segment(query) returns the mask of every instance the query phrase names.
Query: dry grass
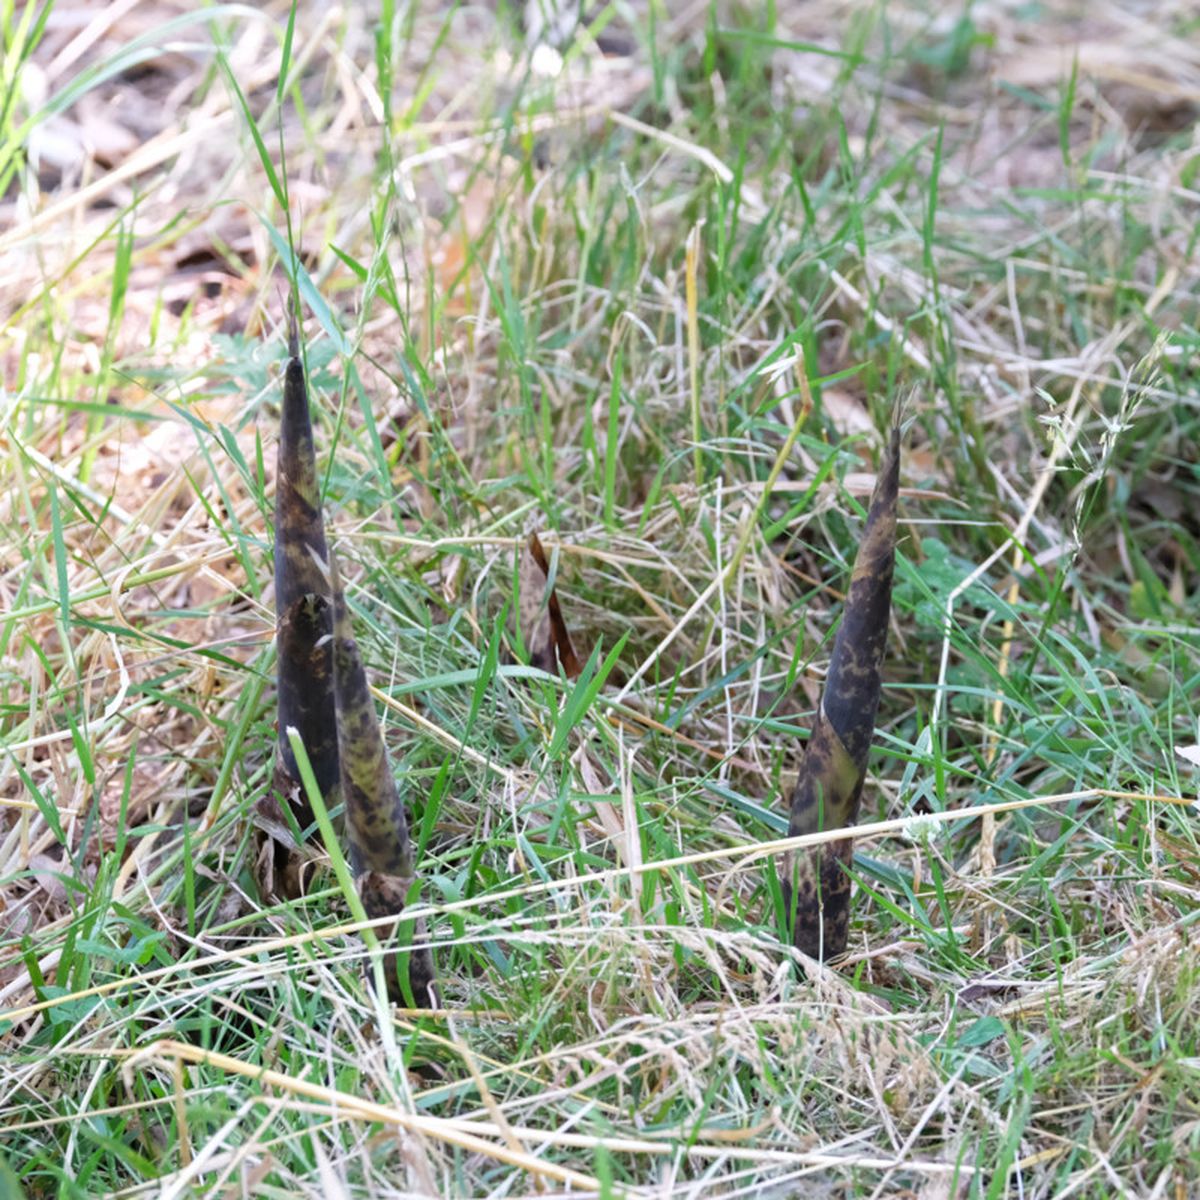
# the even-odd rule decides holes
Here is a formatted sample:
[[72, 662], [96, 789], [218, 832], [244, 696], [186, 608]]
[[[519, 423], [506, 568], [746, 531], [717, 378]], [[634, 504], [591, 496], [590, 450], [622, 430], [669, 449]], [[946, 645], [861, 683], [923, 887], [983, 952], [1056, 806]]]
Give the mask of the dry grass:
[[[1200, 1197], [1200, 857], [1192, 808], [1200, 651], [1200, 501], [1196, 231], [1200, 58], [1187, 6], [975, 6], [954, 15], [909, 5], [779, 3], [772, 18], [724, 5], [612, 5], [551, 52], [513, 11], [459, 6], [300, 8], [285, 56], [288, 9], [135, 2], [53, 6], [28, 53], [41, 10], [2, 11], [7, 50], [0, 138], [0, 737], [0, 1147], [30, 1196], [541, 1196]], [[288, 224], [299, 255], [328, 512], [418, 838], [444, 1008], [388, 1015], [361, 981], [362, 948], [333, 881], [300, 904], [262, 909], [251, 882], [247, 817], [267, 778], [273, 733], [270, 526]], [[806, 976], [780, 935], [767, 856], [816, 698], [883, 426], [898, 398], [909, 412], [891, 653], [860, 842], [849, 955]], [[575, 688], [520, 666], [515, 620], [520, 547], [539, 529], [580, 658], [597, 655]]]

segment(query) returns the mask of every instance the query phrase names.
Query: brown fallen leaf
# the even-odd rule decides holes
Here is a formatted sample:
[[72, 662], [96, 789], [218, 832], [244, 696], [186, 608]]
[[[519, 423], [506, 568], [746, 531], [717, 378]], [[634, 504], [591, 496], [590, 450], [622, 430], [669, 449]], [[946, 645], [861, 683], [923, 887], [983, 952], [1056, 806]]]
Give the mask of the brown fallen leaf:
[[531, 532], [519, 570], [520, 616], [522, 637], [530, 657], [530, 664], [553, 674], [557, 661], [568, 678], [576, 678], [583, 668], [575, 652], [561, 609], [555, 587], [546, 590], [550, 575], [549, 560], [537, 534]]

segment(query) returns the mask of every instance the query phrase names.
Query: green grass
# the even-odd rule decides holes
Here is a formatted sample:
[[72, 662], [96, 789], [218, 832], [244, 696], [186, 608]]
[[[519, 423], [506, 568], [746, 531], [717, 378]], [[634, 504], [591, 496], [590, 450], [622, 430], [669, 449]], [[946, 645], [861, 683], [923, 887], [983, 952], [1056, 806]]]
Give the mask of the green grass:
[[[1190, 80], [1185, 9], [1094, 40], [1144, 55], [1146, 79], [1132, 83], [1086, 47], [1064, 74], [1047, 48], [1074, 40], [1049, 9], [1007, 18], [903, 5], [697, 7], [685, 21], [660, 3], [596, 8], [551, 73], [512, 9], [381, 5], [378, 25], [342, 9], [216, 6], [149, 26], [120, 15], [85, 46], [70, 9], [1, 7], [0, 253], [3, 381], [0, 416], [0, 1150], [30, 1196], [530, 1194], [538, 1165], [581, 1194], [1011, 1197], [1190, 1196], [1200, 1171], [1200, 851], [1184, 748], [1200, 741], [1200, 485], [1194, 115], [1173, 82]], [[444, 1009], [390, 1014], [363, 981], [368, 953], [332, 870], [300, 904], [263, 907], [253, 886], [248, 815], [269, 779], [274, 736], [271, 560], [275, 443], [289, 276], [299, 284], [328, 523], [417, 844]], [[850, 952], [810, 980], [783, 944], [775, 870], [756, 846], [777, 837], [829, 651], [884, 428], [898, 402], [908, 419], [893, 624], [863, 822], [900, 821], [857, 842]], [[517, 621], [521, 546], [540, 532], [585, 674], [570, 684], [525, 667]], [[920, 821], [987, 805], [992, 816]]]

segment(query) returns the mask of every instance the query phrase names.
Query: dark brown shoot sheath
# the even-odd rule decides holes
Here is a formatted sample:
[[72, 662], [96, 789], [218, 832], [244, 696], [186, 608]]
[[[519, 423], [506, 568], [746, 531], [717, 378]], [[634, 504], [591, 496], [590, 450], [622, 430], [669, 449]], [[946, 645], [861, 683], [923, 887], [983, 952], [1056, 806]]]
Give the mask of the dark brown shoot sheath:
[[[291, 725], [299, 731], [322, 795], [328, 795], [338, 777], [330, 648], [327, 639], [332, 630], [327, 584], [313, 556], [327, 558], [311, 422], [303, 365], [294, 354], [286, 368], [277, 475], [275, 562], [275, 585], [278, 620], [279, 753], [282, 767], [293, 781], [300, 778], [285, 730]], [[306, 822], [312, 822], [311, 810], [305, 800]]]
[[[842, 621], [836, 634], [823, 696], [791, 800], [789, 837], [852, 826], [857, 818], [880, 695], [894, 565], [899, 468], [899, 427], [895, 427], [880, 469], [856, 559]], [[795, 946], [810, 957], [828, 959], [844, 952], [848, 937], [850, 880], [846, 870], [852, 854], [852, 841], [845, 839], [788, 856], [781, 883]]]
[[281, 810], [285, 804], [301, 829], [311, 825], [314, 819], [286, 732], [289, 726], [298, 730], [323, 797], [330, 797], [338, 779], [331, 650], [329, 642], [332, 623], [327, 584], [312, 555], [327, 557], [306, 381], [299, 353], [297, 329], [293, 323], [289, 339], [290, 358], [286, 368], [278, 455], [274, 560], [277, 619], [277, 750], [273, 793], [259, 805], [259, 873], [264, 892], [294, 899], [304, 890], [300, 873], [302, 857]]
[[[333, 656], [341, 793], [345, 808], [351, 865], [366, 912], [373, 918], [401, 914], [416, 876], [406, 811], [393, 778], [365, 671], [354, 636], [335, 560], [330, 556], [330, 574], [334, 614]], [[384, 962], [390, 1000], [405, 1003], [400, 972], [406, 970], [413, 997], [420, 1006], [431, 1006], [432, 958], [427, 946], [408, 952], [406, 965], [399, 952], [389, 951]], [[419, 921], [416, 931], [418, 938], [424, 938], [424, 925]], [[382, 941], [389, 936], [387, 929], [378, 930]]]

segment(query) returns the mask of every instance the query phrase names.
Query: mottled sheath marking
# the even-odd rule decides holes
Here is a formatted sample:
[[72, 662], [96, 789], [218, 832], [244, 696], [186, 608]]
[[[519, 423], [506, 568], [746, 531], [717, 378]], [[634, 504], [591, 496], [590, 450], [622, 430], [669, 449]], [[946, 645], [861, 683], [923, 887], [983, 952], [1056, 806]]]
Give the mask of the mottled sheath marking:
[[274, 560], [277, 619], [277, 710], [278, 740], [272, 792], [258, 804], [255, 819], [258, 826], [257, 868], [262, 894], [294, 899], [303, 893], [304, 852], [297, 846], [283, 812], [285, 805], [301, 829], [311, 826], [314, 819], [286, 732], [289, 726], [298, 729], [323, 797], [331, 800], [338, 778], [331, 647], [332, 616], [327, 585], [311, 554], [327, 555], [322, 518], [312, 430], [304, 371], [299, 356], [298, 331], [293, 323], [289, 338], [290, 359], [286, 367], [278, 453]]
[[[415, 877], [406, 811], [391, 772], [378, 720], [352, 628], [335, 558], [329, 557], [334, 616], [333, 654], [341, 791], [345, 807], [351, 864], [366, 912], [373, 918], [402, 913]], [[405, 1003], [400, 972], [406, 969], [413, 997], [421, 1006], [431, 1006], [432, 958], [427, 946], [406, 953], [389, 952], [384, 962], [390, 1000]], [[418, 941], [425, 939], [424, 922], [417, 922], [415, 934]], [[390, 935], [384, 927], [377, 931], [384, 942]]]
[[[853, 826], [857, 817], [880, 694], [893, 577], [899, 473], [899, 427], [895, 427], [879, 471], [840, 624], [835, 639], [822, 700], [791, 799], [789, 837]], [[852, 842], [847, 839], [788, 857], [781, 882], [795, 946], [810, 957], [828, 959], [844, 952], [848, 937], [850, 879], [845, 869], [851, 858]]]

